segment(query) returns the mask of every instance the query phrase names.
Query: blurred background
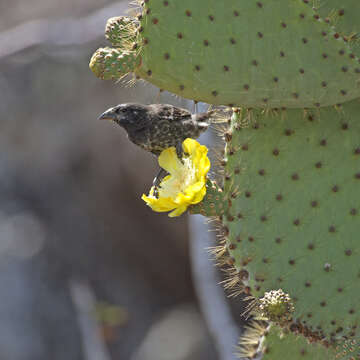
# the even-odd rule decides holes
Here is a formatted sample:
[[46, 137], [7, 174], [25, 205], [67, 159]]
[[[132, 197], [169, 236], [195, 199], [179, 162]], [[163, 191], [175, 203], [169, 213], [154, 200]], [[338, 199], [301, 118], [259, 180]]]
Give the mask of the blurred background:
[[133, 102], [148, 103], [160, 102], [193, 107], [190, 103], [157, 90], [148, 84], [139, 83], [131, 87], [97, 79], [88, 68], [89, 58], [98, 47], [105, 46], [104, 27], [108, 17], [126, 15], [129, 3], [106, 0], [0, 0], [0, 318], [0, 360], [110, 360], [114, 359], [147, 360], [220, 360], [232, 358], [237, 334], [240, 310], [235, 307], [233, 318], [227, 306], [217, 272], [206, 249], [214, 240], [204, 227], [204, 219], [195, 217], [189, 222], [187, 215], [170, 220], [165, 214], [155, 214], [141, 201], [141, 195], [147, 192], [158, 169], [155, 158], [130, 143], [121, 129], [114, 124], [97, 122], [97, 117], [106, 109], [119, 103]]

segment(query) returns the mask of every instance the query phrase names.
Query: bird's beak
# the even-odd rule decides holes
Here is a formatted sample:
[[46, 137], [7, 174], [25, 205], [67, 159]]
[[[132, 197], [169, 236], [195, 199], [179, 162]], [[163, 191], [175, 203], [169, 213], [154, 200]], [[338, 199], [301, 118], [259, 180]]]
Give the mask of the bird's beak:
[[116, 115], [113, 110], [112, 108], [111, 108], [107, 110], [98, 117], [99, 120], [114, 120], [116, 119]]

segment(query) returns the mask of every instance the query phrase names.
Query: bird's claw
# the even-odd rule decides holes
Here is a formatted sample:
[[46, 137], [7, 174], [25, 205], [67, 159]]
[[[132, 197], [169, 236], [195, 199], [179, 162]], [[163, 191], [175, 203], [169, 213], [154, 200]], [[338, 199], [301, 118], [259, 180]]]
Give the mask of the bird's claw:
[[156, 176], [153, 181], [153, 193], [154, 197], [159, 198], [159, 188], [161, 188], [160, 184], [163, 179], [167, 174], [167, 171], [161, 168]]

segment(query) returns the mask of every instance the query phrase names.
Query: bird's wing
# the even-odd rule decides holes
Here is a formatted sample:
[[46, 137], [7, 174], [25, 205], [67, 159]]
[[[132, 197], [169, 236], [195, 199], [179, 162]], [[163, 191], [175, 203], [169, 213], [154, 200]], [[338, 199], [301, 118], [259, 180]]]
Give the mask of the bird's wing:
[[172, 105], [164, 104], [152, 104], [154, 105], [150, 105], [153, 111], [159, 118], [168, 119], [168, 121], [172, 122], [173, 121], [177, 122], [178, 121], [183, 121], [189, 119], [191, 119], [191, 114], [188, 110], [176, 107]]

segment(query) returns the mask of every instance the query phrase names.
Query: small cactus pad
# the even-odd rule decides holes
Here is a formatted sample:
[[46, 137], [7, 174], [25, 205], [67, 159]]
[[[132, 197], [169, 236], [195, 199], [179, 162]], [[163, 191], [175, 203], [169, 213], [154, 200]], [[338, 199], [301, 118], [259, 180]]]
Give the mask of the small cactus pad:
[[115, 47], [120, 47], [124, 48], [128, 47], [128, 43], [135, 41], [136, 24], [133, 18], [123, 16], [110, 18], [107, 22], [105, 30], [105, 36], [111, 43]]
[[278, 290], [273, 290], [265, 293], [263, 297], [259, 299], [259, 304], [258, 309], [260, 312], [260, 316], [264, 317], [273, 322], [280, 323], [286, 322], [290, 320], [294, 311], [294, 306], [292, 301], [289, 295], [283, 292], [281, 288]]
[[237, 122], [232, 122], [225, 153], [226, 159], [224, 193], [229, 194], [236, 185], [240, 192], [225, 211], [222, 221], [226, 229], [229, 253], [235, 260], [236, 269], [249, 272], [248, 285], [253, 295], [260, 299], [266, 292], [280, 288], [290, 296], [294, 303], [293, 322], [297, 321], [313, 335], [330, 341], [339, 339], [343, 336], [359, 341], [360, 337], [360, 170], [360, 101], [345, 102], [341, 108], [328, 108], [310, 111], [298, 110], [276, 111], [254, 110], [247, 113], [250, 123], [248, 128], [239, 127]]
[[219, 217], [224, 211], [224, 209], [228, 204], [224, 198], [224, 194], [221, 188], [215, 182], [208, 179], [206, 185], [206, 194], [203, 201], [190, 207], [189, 208], [190, 213], [195, 214], [200, 214], [209, 217], [214, 216]]
[[90, 61], [89, 67], [97, 77], [104, 80], [115, 79], [119, 79], [126, 75], [130, 72], [133, 72], [138, 64], [139, 59], [136, 56], [134, 52], [129, 52], [114, 48], [105, 47], [97, 50], [93, 55]]
[[[142, 2], [142, 12], [139, 16], [140, 25], [138, 29], [137, 44], [141, 48], [142, 66], [136, 69], [136, 74], [160, 88], [191, 99], [218, 105], [257, 107], [290, 107], [294, 108], [326, 106], [344, 102], [360, 96], [360, 69], [359, 58], [354, 54], [348, 42], [337, 32], [337, 28], [322, 18], [313, 6], [312, 1], [294, 0], [241, 1], [235, 0], [227, 0], [225, 7], [223, 2], [218, 0], [165, 0], [150, 0]], [[357, 0], [354, 4], [354, 13], [359, 13], [360, 4]]]

